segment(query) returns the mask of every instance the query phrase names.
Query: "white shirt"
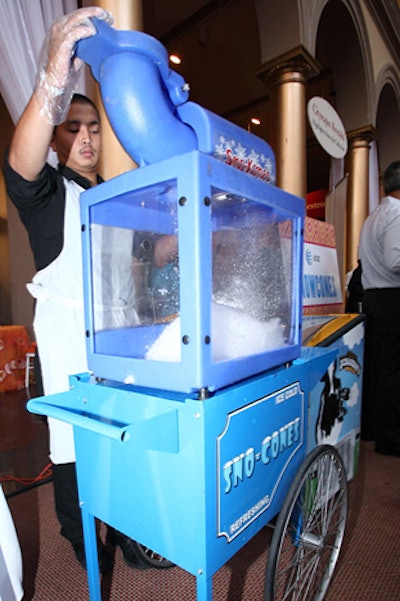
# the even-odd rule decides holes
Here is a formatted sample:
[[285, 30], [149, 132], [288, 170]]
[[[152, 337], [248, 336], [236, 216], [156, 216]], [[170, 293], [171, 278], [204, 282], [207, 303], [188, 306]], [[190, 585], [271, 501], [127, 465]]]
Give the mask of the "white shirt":
[[388, 196], [382, 199], [380, 205], [372, 212], [364, 223], [361, 232], [359, 246], [359, 256], [362, 267], [362, 283], [364, 290], [374, 288], [400, 288], [400, 199]]

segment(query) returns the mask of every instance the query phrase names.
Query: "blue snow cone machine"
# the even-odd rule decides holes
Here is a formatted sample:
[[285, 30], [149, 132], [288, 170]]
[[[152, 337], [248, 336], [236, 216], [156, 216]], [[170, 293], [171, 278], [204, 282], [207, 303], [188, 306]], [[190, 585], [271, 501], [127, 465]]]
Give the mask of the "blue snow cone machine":
[[305, 201], [275, 187], [275, 156], [268, 143], [188, 100], [188, 87], [180, 75], [170, 70], [166, 50], [158, 41], [143, 33], [117, 30], [96, 20], [97, 35], [79, 42], [77, 54], [88, 64], [99, 83], [105, 110], [118, 139], [139, 167], [81, 194], [86, 334], [89, 374], [71, 374], [69, 392], [29, 401], [29, 411], [54, 417], [74, 425], [79, 493], [82, 510], [91, 601], [100, 600], [95, 533], [95, 517], [102, 520], [196, 576], [198, 600], [212, 598], [212, 575], [270, 520], [278, 514], [288, 489], [307, 452], [307, 422], [309, 393], [320, 381], [336, 352], [330, 350], [301, 347], [302, 307], [301, 286]]

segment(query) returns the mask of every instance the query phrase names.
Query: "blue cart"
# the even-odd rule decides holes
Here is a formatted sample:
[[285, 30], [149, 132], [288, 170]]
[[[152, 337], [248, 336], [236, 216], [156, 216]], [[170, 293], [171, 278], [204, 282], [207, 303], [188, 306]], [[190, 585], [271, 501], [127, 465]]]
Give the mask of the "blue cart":
[[177, 394], [162, 395], [156, 390], [136, 390], [105, 382], [94, 382], [87, 374], [72, 378], [70, 392], [29, 401], [30, 411], [58, 418], [74, 425], [79, 492], [84, 526], [90, 596], [91, 601], [101, 600], [95, 529], [96, 517], [196, 576], [198, 601], [210, 601], [212, 597], [212, 575], [265, 525], [277, 517], [266, 574], [265, 599], [323, 599], [335, 566], [344, 534], [347, 511], [347, 479], [342, 460], [333, 446], [321, 444], [309, 453], [306, 444], [310, 393], [336, 355], [336, 351], [309, 348], [289, 367], [279, 368], [216, 392], [211, 398], [199, 399]]
[[[319, 414], [320, 403], [342, 402], [339, 390], [329, 384], [339, 350], [302, 346], [301, 292], [304, 201], [275, 187], [275, 156], [267, 143], [187, 100], [188, 89], [180, 76], [169, 71], [166, 51], [156, 40], [138, 32], [119, 32], [98, 21], [98, 34], [79, 43], [78, 55], [89, 63], [100, 84], [107, 113], [120, 141], [141, 167], [83, 193], [81, 201], [87, 350], [90, 373], [71, 376], [69, 392], [29, 401], [28, 410], [63, 420], [74, 426], [79, 494], [83, 518], [90, 600], [101, 601], [94, 519], [99, 519], [197, 577], [197, 601], [212, 600], [212, 575], [269, 522], [275, 529], [266, 570], [265, 600], [324, 599], [344, 536], [347, 511], [347, 473], [337, 449], [310, 435], [315, 426], [310, 417]], [[154, 259], [159, 241], [170, 242], [175, 248], [165, 273]], [[119, 312], [109, 310], [118, 298]]]

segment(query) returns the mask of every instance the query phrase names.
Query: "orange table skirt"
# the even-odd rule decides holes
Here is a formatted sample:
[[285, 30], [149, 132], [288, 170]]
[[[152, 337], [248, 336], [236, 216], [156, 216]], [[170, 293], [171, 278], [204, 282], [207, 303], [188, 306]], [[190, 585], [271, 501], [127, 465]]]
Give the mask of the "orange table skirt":
[[0, 326], [0, 392], [22, 389], [25, 385], [25, 375], [26, 353], [32, 345], [25, 326], [14, 325], [12, 326]]

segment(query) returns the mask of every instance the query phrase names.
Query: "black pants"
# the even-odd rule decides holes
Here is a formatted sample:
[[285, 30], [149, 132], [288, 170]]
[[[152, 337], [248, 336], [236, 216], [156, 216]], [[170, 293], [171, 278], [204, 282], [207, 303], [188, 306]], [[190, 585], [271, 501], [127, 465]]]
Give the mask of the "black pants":
[[393, 289], [372, 289], [364, 291], [363, 300], [363, 311], [366, 315], [365, 354], [364, 363], [362, 432], [373, 432], [378, 450], [400, 453], [400, 288]]
[[79, 542], [83, 541], [83, 528], [77, 488], [76, 468], [75, 463], [70, 463], [66, 464], [52, 465], [55, 503], [56, 513], [61, 526], [61, 534], [73, 544]]
[[[56, 514], [61, 527], [60, 534], [73, 544], [83, 543], [83, 527], [77, 486], [76, 467], [76, 463], [70, 463], [66, 464], [52, 465], [55, 506]], [[117, 542], [121, 537], [124, 538], [122, 534], [113, 528], [107, 525], [107, 541]]]

